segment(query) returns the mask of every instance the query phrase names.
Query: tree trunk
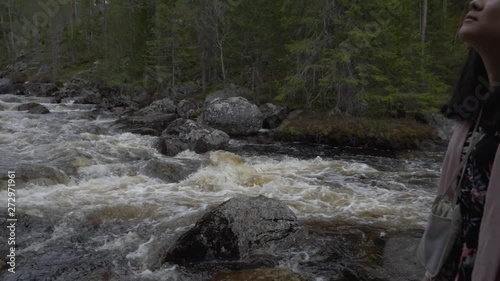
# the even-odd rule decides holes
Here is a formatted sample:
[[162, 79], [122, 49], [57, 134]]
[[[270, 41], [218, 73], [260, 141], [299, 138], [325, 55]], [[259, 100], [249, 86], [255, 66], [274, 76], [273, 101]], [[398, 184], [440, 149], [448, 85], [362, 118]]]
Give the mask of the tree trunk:
[[3, 36], [5, 44], [7, 49], [8, 57], [10, 59], [12, 55], [12, 51], [9, 43], [8, 36], [5, 29], [5, 24], [3, 16], [3, 13], [0, 12], [0, 25], [2, 29]]
[[428, 0], [421, 0], [423, 1], [422, 14], [421, 36], [422, 50], [422, 55], [426, 54], [425, 53], [425, 49], [423, 45], [425, 44], [426, 38], [427, 23], [428, 5]]
[[16, 46], [14, 37], [15, 37], [13, 29], [12, 13], [11, 8], [11, 2], [9, 1], [8, 5], [7, 3], [8, 9], [9, 22], [10, 30], [10, 37], [14, 55], [14, 60], [16, 60], [18, 56], [17, 47], [19, 46]]

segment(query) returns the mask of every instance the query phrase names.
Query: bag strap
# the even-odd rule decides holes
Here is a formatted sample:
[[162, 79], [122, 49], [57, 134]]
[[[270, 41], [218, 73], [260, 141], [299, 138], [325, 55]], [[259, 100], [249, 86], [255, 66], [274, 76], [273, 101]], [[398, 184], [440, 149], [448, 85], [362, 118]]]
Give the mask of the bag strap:
[[450, 190], [455, 182], [460, 170], [462, 170], [462, 174], [459, 181], [458, 185], [456, 187], [456, 192], [454, 193], [454, 197], [453, 204], [456, 205], [460, 196], [461, 191], [460, 187], [465, 173], [467, 163], [470, 155], [475, 145], [482, 139], [481, 136], [479, 136], [473, 137], [476, 132], [478, 128], [482, 114], [483, 108], [481, 108], [472, 134], [473, 139], [470, 144], [464, 159], [462, 160], [451, 181], [448, 187], [445, 192], [446, 195]]

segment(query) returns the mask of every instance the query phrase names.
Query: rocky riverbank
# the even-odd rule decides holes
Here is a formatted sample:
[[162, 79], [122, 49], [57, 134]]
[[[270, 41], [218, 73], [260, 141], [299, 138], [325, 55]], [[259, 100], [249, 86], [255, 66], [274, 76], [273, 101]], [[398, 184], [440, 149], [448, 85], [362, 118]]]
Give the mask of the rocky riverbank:
[[[258, 136], [255, 141], [276, 142], [298, 142], [326, 144], [343, 147], [355, 147], [390, 150], [416, 149], [424, 140], [444, 144], [449, 136], [451, 129], [451, 123], [435, 115], [420, 115], [414, 118], [396, 119], [391, 118], [329, 117], [317, 113], [298, 110], [290, 111], [283, 106], [271, 103], [259, 104], [250, 90], [230, 84], [225, 89], [212, 92], [204, 98], [197, 86], [189, 83], [169, 90], [162, 94], [149, 92], [145, 89], [128, 87], [112, 87], [77, 78], [66, 81], [53, 82], [47, 78], [49, 74], [38, 71], [37, 75], [27, 75], [33, 72], [28, 63], [18, 62], [0, 73], [0, 93], [3, 101], [15, 101], [17, 96], [32, 96], [52, 98], [58, 103], [90, 104], [95, 106], [95, 115], [115, 116], [117, 120], [112, 129], [146, 135], [161, 136], [158, 147], [161, 152], [171, 156], [185, 149], [189, 149], [199, 153], [217, 149], [224, 149], [231, 137], [245, 137]], [[51, 111], [36, 103], [19, 105], [19, 110], [35, 114], [47, 114]]]

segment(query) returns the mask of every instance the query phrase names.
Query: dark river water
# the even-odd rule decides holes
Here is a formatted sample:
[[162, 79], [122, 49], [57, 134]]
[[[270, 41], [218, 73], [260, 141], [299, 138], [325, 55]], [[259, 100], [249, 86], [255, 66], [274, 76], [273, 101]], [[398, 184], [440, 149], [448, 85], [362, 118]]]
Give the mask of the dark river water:
[[[17, 245], [16, 274], [0, 271], [0, 280], [203, 280], [212, 278], [215, 270], [195, 271], [187, 270], [172, 264], [158, 264], [158, 249], [169, 245], [209, 209], [233, 197], [241, 195], [253, 196], [262, 195], [282, 200], [304, 224], [314, 230], [314, 237], [305, 241], [301, 251], [283, 253], [279, 268], [306, 274], [313, 280], [348, 280], [344, 270], [329, 265], [349, 262], [354, 272], [358, 266], [372, 267], [370, 257], [356, 258], [360, 251], [368, 254], [373, 241], [391, 232], [423, 229], [438, 178], [443, 152], [420, 151], [392, 153], [297, 144], [254, 144], [246, 140], [232, 140], [229, 151], [216, 151], [201, 155], [187, 150], [174, 157], [164, 156], [155, 149], [157, 137], [115, 132], [110, 126], [115, 120], [110, 116], [94, 112], [91, 105], [56, 104], [50, 99], [0, 96], [0, 174], [4, 186], [8, 170], [15, 171], [40, 171], [44, 167], [52, 167], [42, 180], [27, 181], [16, 187]], [[152, 163], [182, 167], [191, 172], [179, 182], [171, 183], [148, 170]], [[53, 113], [44, 115], [34, 115], [13, 110], [18, 104], [29, 101], [42, 102]], [[6, 237], [7, 197], [6, 187], [2, 186], [0, 193], [1, 237]], [[7, 253], [7, 242], [3, 239], [0, 248], [3, 259]], [[17, 174], [20, 179], [31, 175]]]

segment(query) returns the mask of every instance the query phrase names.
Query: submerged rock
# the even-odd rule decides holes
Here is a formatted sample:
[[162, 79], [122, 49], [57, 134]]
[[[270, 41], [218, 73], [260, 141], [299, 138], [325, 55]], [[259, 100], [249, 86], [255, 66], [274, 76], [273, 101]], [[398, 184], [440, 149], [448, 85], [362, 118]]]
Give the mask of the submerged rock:
[[31, 183], [46, 186], [60, 184], [67, 184], [70, 179], [64, 172], [54, 167], [37, 164], [19, 164], [16, 169], [17, 182], [18, 186], [26, 185]]
[[188, 149], [196, 152], [197, 153], [204, 153], [213, 150], [217, 150], [226, 149], [229, 143], [230, 138], [227, 134], [219, 130], [214, 129], [191, 120], [181, 119], [177, 119], [162, 133], [158, 147], [161, 153], [170, 156], [174, 156], [183, 151]]
[[153, 159], [148, 162], [143, 169], [145, 175], [152, 177], [157, 178], [169, 183], [178, 182], [184, 179], [196, 171], [199, 167], [201, 163], [198, 161], [184, 161], [183, 163], [162, 161], [157, 159]]
[[300, 228], [295, 214], [284, 204], [280, 201], [262, 196], [256, 197], [241, 197], [233, 198], [223, 203], [202, 217], [191, 230], [183, 234], [169, 250], [164, 261], [185, 265], [194, 265], [205, 262], [216, 261], [245, 261], [256, 255], [274, 255], [276, 250], [288, 248], [294, 244], [296, 236]]
[[223, 131], [232, 136], [250, 135], [255, 134], [262, 128], [264, 117], [257, 106], [240, 97], [232, 97], [234, 98], [222, 99], [216, 99], [207, 105], [201, 116], [202, 123], [212, 127]]

